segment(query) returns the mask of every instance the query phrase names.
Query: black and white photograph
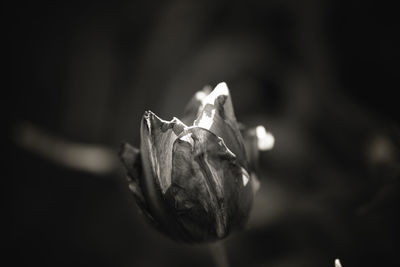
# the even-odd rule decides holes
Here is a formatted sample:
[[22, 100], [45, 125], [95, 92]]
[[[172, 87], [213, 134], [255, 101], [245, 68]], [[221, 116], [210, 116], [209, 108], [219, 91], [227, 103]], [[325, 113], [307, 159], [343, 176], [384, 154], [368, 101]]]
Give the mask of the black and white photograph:
[[6, 171], [2, 177], [4, 211], [3, 266], [208, 267], [399, 267], [400, 156], [399, 83], [400, 76], [399, 9], [389, 1], [279, 0], [203, 0], [140, 1], [136, 0], [38, 1], [7, 1], [2, 4], [4, 59], [3, 99]]

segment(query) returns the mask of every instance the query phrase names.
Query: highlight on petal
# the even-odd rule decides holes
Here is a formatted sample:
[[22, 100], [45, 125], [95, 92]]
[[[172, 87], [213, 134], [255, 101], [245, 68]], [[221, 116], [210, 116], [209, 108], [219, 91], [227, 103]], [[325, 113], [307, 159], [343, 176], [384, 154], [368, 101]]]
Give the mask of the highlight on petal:
[[250, 180], [250, 177], [247, 171], [243, 168], [241, 168], [242, 172], [242, 176], [243, 186], [246, 186]]

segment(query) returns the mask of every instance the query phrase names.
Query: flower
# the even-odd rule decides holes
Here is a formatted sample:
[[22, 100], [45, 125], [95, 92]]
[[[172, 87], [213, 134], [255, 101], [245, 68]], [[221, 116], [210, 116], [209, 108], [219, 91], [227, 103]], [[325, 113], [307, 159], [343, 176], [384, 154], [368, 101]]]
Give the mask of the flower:
[[224, 238], [232, 231], [243, 228], [248, 218], [258, 182], [254, 172], [254, 162], [249, 162], [257, 160], [258, 151], [254, 144], [257, 139], [256, 130], [243, 131], [247, 138], [245, 142], [235, 116], [228, 87], [225, 83], [219, 83], [212, 92], [208, 87], [196, 93], [188, 105], [181, 120], [174, 118], [170, 121], [163, 120], [149, 110], [144, 113], [141, 124], [141, 137], [140, 150], [126, 143], [122, 147], [121, 158], [126, 168], [130, 188], [144, 214], [155, 227], [175, 240], [190, 242], [212, 241]]

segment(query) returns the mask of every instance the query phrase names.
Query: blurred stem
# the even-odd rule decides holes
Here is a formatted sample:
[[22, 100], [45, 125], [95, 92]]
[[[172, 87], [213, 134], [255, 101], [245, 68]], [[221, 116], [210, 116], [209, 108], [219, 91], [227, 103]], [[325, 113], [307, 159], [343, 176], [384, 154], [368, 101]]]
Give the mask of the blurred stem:
[[209, 244], [209, 248], [214, 261], [215, 262], [215, 266], [220, 267], [229, 267], [229, 264], [227, 255], [225, 247], [223, 243], [221, 242], [214, 242], [216, 243]]

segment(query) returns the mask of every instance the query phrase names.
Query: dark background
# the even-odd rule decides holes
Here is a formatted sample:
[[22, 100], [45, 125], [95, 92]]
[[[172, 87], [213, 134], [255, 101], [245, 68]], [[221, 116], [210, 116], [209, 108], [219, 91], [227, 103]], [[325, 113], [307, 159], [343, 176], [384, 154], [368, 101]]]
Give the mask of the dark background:
[[275, 149], [261, 154], [261, 188], [257, 196], [247, 230], [232, 236], [225, 241], [229, 260], [232, 266], [333, 266], [334, 258], [339, 258], [344, 266], [398, 266], [399, 262], [395, 249], [398, 244], [398, 210], [400, 162], [400, 133], [396, 93], [399, 88], [399, 70], [398, 13], [395, 7], [381, 1], [180, 1], [90, 1], [82, 2], [60, 1], [48, 3], [40, 1], [3, 3], [6, 69], [4, 83], [6, 96], [6, 157], [11, 160], [6, 169], [4, 198], [9, 211], [3, 220], [10, 223], [5, 244], [14, 265], [67, 266], [210, 266], [214, 263], [206, 245], [180, 245], [153, 231], [139, 214], [124, 178], [122, 167], [118, 164], [109, 173], [97, 174], [68, 167], [19, 143], [18, 126], [27, 122], [44, 132], [73, 143], [90, 144], [108, 149], [117, 155], [121, 141], [139, 144], [139, 123], [144, 110], [150, 109], [166, 120], [180, 115], [190, 96], [207, 84], [214, 86], [221, 81], [228, 82], [238, 119], [251, 126], [262, 124], [275, 135]]

